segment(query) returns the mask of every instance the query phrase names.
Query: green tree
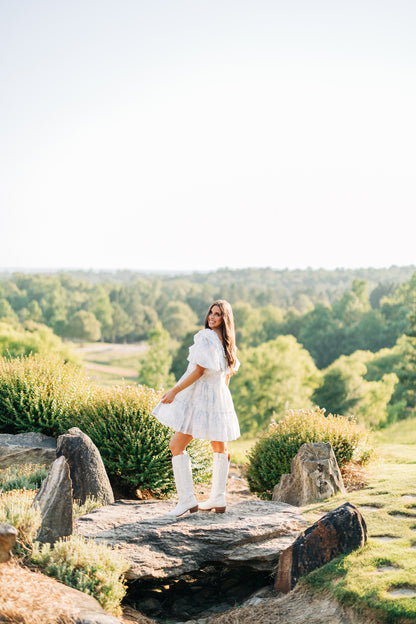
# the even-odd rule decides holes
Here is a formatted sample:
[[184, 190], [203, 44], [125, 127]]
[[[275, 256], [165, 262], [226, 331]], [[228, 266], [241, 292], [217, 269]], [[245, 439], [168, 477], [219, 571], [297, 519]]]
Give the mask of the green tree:
[[319, 373], [310, 355], [296, 340], [293, 336], [280, 336], [273, 340], [262, 344], [257, 347], [248, 348], [240, 353], [241, 369], [232, 377], [230, 385], [242, 432], [254, 434], [258, 431], [266, 428], [273, 416], [282, 417], [287, 409], [293, 409], [311, 407], [311, 395], [318, 383]]
[[112, 338], [112, 342], [125, 339], [134, 328], [133, 322], [132, 321], [123, 309], [119, 303], [115, 302], [112, 304], [113, 308], [113, 323]]
[[193, 343], [193, 338], [196, 331], [192, 331], [187, 333], [183, 339], [181, 344], [175, 352], [172, 359], [171, 369], [170, 370], [173, 374], [176, 380], [177, 380], [182, 376], [186, 369], [188, 364], [187, 358], [189, 353], [189, 349]]
[[402, 398], [405, 402], [407, 415], [412, 415], [416, 410], [416, 313], [412, 313], [409, 318], [409, 324], [404, 336], [400, 344], [401, 350], [401, 358], [397, 372], [400, 384], [400, 389]]
[[104, 340], [111, 340], [112, 336], [114, 320], [113, 319], [113, 307], [108, 294], [101, 289], [97, 294], [92, 308], [90, 309], [99, 322], [101, 327], [101, 333]]
[[19, 320], [17, 315], [10, 304], [7, 299], [3, 298], [1, 299], [0, 300], [0, 319], [7, 319], [11, 321], [15, 321]]
[[379, 427], [389, 422], [389, 405], [399, 378], [395, 373], [385, 373], [377, 380], [368, 381], [366, 378], [367, 374], [367, 364], [376, 358], [374, 353], [363, 351], [357, 351], [349, 356], [341, 356], [324, 371], [321, 384], [315, 390], [312, 397], [314, 403], [325, 409], [328, 413], [339, 414], [346, 416], [355, 416], [360, 423], [368, 427]]
[[181, 340], [192, 328], [196, 329], [198, 320], [196, 315], [187, 304], [181, 301], [171, 301], [162, 312], [161, 319], [163, 326], [169, 333], [171, 337], [177, 340]]
[[67, 333], [68, 337], [84, 341], [90, 341], [94, 342], [99, 340], [101, 336], [100, 326], [99, 322], [93, 313], [84, 310], [80, 310], [73, 315], [67, 327]]
[[170, 341], [169, 333], [165, 330], [159, 321], [154, 328], [150, 331], [147, 350], [141, 361], [138, 376], [139, 383], [158, 390], [169, 387], [175, 383], [174, 375], [170, 372], [172, 361], [172, 355], [169, 347]]

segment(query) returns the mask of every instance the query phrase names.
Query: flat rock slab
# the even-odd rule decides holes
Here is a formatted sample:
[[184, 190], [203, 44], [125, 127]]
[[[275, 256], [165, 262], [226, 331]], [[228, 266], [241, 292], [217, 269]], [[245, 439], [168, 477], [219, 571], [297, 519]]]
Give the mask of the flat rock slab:
[[274, 572], [281, 552], [291, 545], [307, 526], [298, 508], [279, 502], [254, 499], [229, 506], [224, 514], [200, 512], [174, 519], [164, 514], [173, 508], [172, 502], [156, 501], [135, 501], [121, 500], [80, 517], [77, 522], [77, 533], [116, 546], [132, 566], [125, 576], [130, 579], [172, 578], [197, 571], [210, 564], [219, 564], [229, 567], [243, 567], [258, 571]]
[[56, 458], [56, 449], [57, 443], [55, 439], [40, 433], [28, 432], [30, 433], [10, 434], [0, 434], [0, 469], [5, 469], [12, 465], [33, 464], [43, 464], [50, 465]]

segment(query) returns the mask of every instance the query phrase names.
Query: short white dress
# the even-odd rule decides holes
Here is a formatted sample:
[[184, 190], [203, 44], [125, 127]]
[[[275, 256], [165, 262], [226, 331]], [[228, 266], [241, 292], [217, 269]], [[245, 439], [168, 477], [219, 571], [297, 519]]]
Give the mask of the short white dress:
[[[208, 328], [200, 331], [194, 336], [194, 344], [190, 347], [188, 357], [189, 365], [183, 376], [179, 380], [178, 384], [189, 375], [195, 369], [197, 364], [206, 369], [203, 375], [191, 385], [178, 393], [172, 403], [166, 404], [159, 402], [151, 413], [163, 424], [171, 428], [175, 431], [190, 435], [194, 438], [225, 442], [237, 439], [240, 435], [240, 430], [230, 391], [226, 383], [226, 379], [229, 369], [224, 350], [220, 339], [214, 330]], [[234, 371], [238, 370], [239, 364], [238, 360]]]

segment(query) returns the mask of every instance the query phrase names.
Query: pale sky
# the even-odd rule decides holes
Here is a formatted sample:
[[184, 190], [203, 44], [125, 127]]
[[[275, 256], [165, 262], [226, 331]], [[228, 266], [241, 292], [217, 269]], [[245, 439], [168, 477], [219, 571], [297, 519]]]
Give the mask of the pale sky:
[[0, 268], [57, 268], [204, 271], [221, 267], [324, 268], [382, 267], [415, 264], [416, 180], [416, 2], [412, 0], [95, 0], [0, 0]]

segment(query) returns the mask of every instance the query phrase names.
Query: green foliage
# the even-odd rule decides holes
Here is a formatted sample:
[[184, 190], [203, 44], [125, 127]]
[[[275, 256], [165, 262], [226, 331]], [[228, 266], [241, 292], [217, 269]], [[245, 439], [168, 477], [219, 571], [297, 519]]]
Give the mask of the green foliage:
[[370, 352], [356, 351], [353, 355], [340, 357], [324, 371], [322, 381], [319, 387], [315, 389], [312, 398], [314, 402], [332, 413], [341, 413], [347, 416], [353, 416], [362, 424], [367, 427], [381, 427], [391, 420], [391, 413], [389, 405], [398, 381], [398, 376], [394, 372], [385, 373], [370, 381], [366, 379], [367, 373], [367, 364], [376, 359], [376, 355]]
[[[101, 388], [89, 405], [83, 416], [83, 429], [99, 449], [107, 470], [132, 491], [138, 489], [143, 493], [163, 496], [173, 491], [174, 487], [169, 441], [173, 432], [168, 428], [161, 425], [150, 413], [160, 397], [152, 388], [132, 386], [120, 386], [106, 389]], [[195, 440], [188, 447], [193, 463], [194, 479], [199, 482], [207, 477], [209, 456], [206, 443]]]
[[54, 334], [52, 330], [44, 325], [41, 325], [32, 321], [27, 321], [23, 326], [15, 323], [0, 321], [0, 355], [6, 356], [15, 357], [38, 353], [45, 355], [52, 354], [58, 355], [67, 360], [74, 361], [74, 357], [67, 345], [65, 345], [59, 337]]
[[82, 310], [78, 310], [71, 318], [66, 329], [66, 335], [71, 338], [83, 341], [98, 341], [101, 337], [101, 323], [98, 321], [93, 312]]
[[177, 340], [181, 340], [188, 333], [191, 328], [196, 328], [198, 320], [196, 315], [192, 310], [188, 304], [181, 301], [170, 301], [163, 311], [161, 318], [163, 326], [169, 333], [171, 337]]
[[48, 467], [44, 465], [32, 464], [26, 464], [22, 465], [13, 465], [0, 471], [0, 493], [17, 489], [34, 490], [38, 489], [48, 473]]
[[[80, 370], [57, 359], [44, 359], [37, 355], [19, 359], [0, 359], [0, 431], [15, 433], [31, 431], [40, 432], [57, 437], [71, 427], [77, 426], [89, 436], [99, 449], [108, 473], [117, 477], [121, 485], [133, 490], [140, 489], [157, 496], [163, 496], [172, 491], [174, 486], [169, 445], [172, 431], [160, 424], [150, 413], [161, 395], [146, 386], [125, 386], [101, 387], [89, 381]], [[193, 441], [190, 447], [196, 480], [206, 479], [208, 470], [209, 456], [206, 443]]]
[[172, 355], [169, 347], [170, 343], [169, 333], [162, 326], [159, 321], [149, 334], [148, 347], [146, 354], [142, 357], [140, 365], [138, 379], [140, 383], [156, 389], [166, 388], [174, 384], [175, 380], [173, 375], [169, 372], [172, 364]]
[[57, 357], [45, 358], [36, 354], [25, 358], [0, 358], [0, 432], [15, 433], [32, 431], [39, 432], [56, 437], [75, 424], [83, 406], [87, 405], [92, 387], [80, 369], [69, 363], [65, 363]]
[[41, 525], [41, 512], [32, 505], [35, 494], [34, 490], [13, 490], [8, 492], [2, 493], [0, 500], [0, 522], [12, 525], [17, 531], [17, 542], [14, 553], [25, 558], [31, 553], [34, 539]]
[[172, 372], [176, 380], [178, 380], [182, 376], [186, 369], [188, 364], [187, 358], [189, 353], [189, 349], [193, 342], [193, 338], [196, 332], [193, 330], [186, 334], [182, 341], [180, 345], [174, 354], [172, 358], [172, 362], [170, 371]]
[[73, 514], [74, 520], [94, 510], [102, 507], [102, 501], [99, 500], [92, 496], [88, 496], [84, 503], [80, 504], [80, 501], [74, 500], [73, 503]]
[[120, 603], [126, 592], [126, 587], [123, 574], [127, 571], [129, 566], [128, 562], [105, 544], [99, 544], [79, 536], [74, 535], [67, 539], [56, 542], [52, 548], [49, 544], [34, 542], [32, 560], [44, 573], [55, 578], [72, 587], [92, 596], [99, 602], [104, 609], [116, 615], [121, 615]]
[[282, 474], [290, 473], [291, 463], [302, 444], [316, 442], [331, 442], [339, 467], [350, 461], [364, 463], [368, 461], [372, 453], [368, 432], [357, 424], [351, 419], [330, 414], [326, 417], [324, 410], [317, 408], [313, 410], [288, 410], [286, 417], [276, 423], [272, 423], [250, 451], [246, 471], [247, 480], [251, 491], [264, 498], [271, 498], [274, 486], [278, 483]]
[[251, 434], [266, 427], [269, 423], [274, 414], [283, 415], [288, 407], [297, 408], [303, 406], [311, 406], [310, 397], [318, 382], [319, 374], [310, 356], [296, 340], [293, 336], [280, 336], [274, 340], [262, 344], [238, 353], [242, 367], [231, 380], [230, 385], [242, 432]]

